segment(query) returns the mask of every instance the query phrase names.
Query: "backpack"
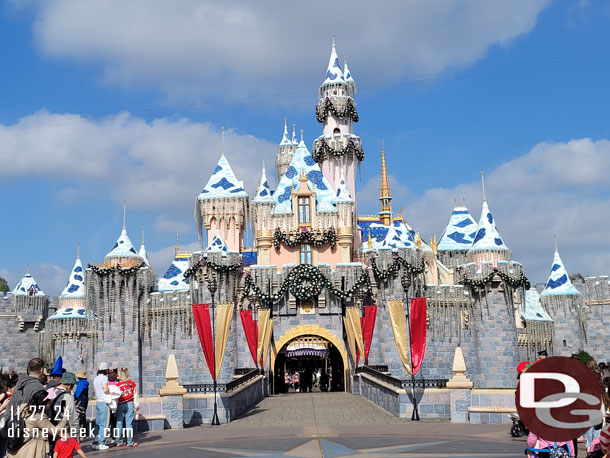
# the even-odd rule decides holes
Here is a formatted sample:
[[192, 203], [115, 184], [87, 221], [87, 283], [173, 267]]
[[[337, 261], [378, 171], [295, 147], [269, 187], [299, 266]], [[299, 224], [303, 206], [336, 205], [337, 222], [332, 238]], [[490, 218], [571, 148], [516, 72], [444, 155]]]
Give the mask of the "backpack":
[[63, 417], [63, 413], [65, 406], [66, 402], [64, 400], [65, 391], [61, 391], [58, 395], [52, 402], [51, 406], [49, 407], [48, 416], [52, 424], [58, 425]]
[[24, 416], [26, 408], [24, 408], [15, 415], [6, 415], [6, 420], [4, 426], [2, 429], [2, 436], [6, 438], [7, 450], [11, 452], [16, 452], [25, 444], [24, 433], [26, 427], [25, 422], [25, 416]]
[[549, 447], [550, 451], [549, 452], [549, 456], [553, 458], [571, 458], [570, 454], [566, 449], [561, 446], [555, 445], [553, 445]]

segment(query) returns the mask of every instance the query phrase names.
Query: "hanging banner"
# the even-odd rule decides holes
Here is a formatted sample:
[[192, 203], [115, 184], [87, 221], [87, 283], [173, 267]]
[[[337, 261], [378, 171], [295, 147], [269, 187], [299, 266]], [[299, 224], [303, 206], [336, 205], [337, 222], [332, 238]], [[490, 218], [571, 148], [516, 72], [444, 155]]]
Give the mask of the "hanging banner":
[[427, 332], [426, 313], [427, 304], [425, 296], [422, 298], [413, 298], [411, 301], [410, 326], [411, 340], [411, 362], [413, 366], [413, 375], [417, 374], [423, 362], [426, 344], [426, 330]]
[[364, 341], [365, 353], [365, 364], [368, 364], [368, 359], [372, 341], [376, 319], [377, 310], [377, 306], [364, 306], [364, 316], [362, 320], [362, 329]]
[[360, 312], [359, 308], [355, 306], [346, 307], [346, 316], [350, 321], [358, 352], [360, 352], [360, 354], [364, 354], [364, 346], [362, 330], [360, 316]]
[[208, 368], [214, 381], [216, 378], [216, 374], [213, 362], [214, 358], [214, 350], [212, 336], [212, 330], [209, 311], [209, 304], [193, 304], [192, 307], [194, 317], [203, 352]]
[[258, 367], [257, 355], [258, 335], [257, 323], [253, 320], [252, 315], [252, 310], [240, 310], [240, 315], [244, 332], [248, 346], [256, 367]]
[[[266, 330], [270, 323], [269, 324], [270, 309], [258, 309], [258, 332], [257, 351], [256, 360], [261, 362], [263, 355], [263, 347]], [[264, 369], [264, 365], [260, 367]]]
[[223, 361], [231, 325], [234, 308], [234, 304], [230, 303], [225, 303], [217, 305], [216, 323], [215, 346], [215, 352], [216, 374], [220, 374], [220, 369]]
[[352, 326], [350, 321], [347, 316], [344, 319], [344, 324], [346, 332], [348, 346], [353, 359], [356, 360], [357, 356], [356, 355], [356, 351], [355, 338]]
[[391, 324], [398, 353], [405, 368], [408, 374], [412, 376], [412, 373], [409, 362], [409, 350], [407, 342], [406, 325], [406, 320], [403, 303], [401, 300], [389, 300], [387, 304], [387, 308]]
[[265, 335], [263, 341], [262, 358], [261, 367], [264, 368], [266, 364], [268, 355], [269, 355], [269, 350], [272, 333], [273, 327], [273, 320], [269, 319], [267, 321], [267, 325], [265, 328]]

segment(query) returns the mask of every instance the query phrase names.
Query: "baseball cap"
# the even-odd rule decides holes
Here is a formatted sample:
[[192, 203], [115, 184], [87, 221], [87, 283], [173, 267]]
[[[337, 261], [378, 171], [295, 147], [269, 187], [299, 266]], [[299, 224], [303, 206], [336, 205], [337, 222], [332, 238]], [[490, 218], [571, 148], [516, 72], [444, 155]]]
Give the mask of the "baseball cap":
[[109, 368], [109, 366], [107, 362], [101, 362], [99, 366], [99, 370], [108, 370]]

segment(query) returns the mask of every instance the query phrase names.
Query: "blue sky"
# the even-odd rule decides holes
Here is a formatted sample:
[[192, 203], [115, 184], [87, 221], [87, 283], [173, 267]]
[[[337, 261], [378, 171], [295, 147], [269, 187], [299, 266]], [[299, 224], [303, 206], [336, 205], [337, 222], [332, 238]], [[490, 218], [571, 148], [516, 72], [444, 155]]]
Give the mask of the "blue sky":
[[177, 230], [183, 246], [194, 248], [197, 233], [192, 211], [194, 199], [206, 182], [220, 152], [220, 125], [227, 128], [227, 157], [253, 194], [263, 155], [271, 166], [285, 117], [304, 131], [307, 145], [322, 131], [313, 114], [319, 84], [323, 81], [333, 31], [340, 57], [345, 55], [358, 85], [357, 101], [360, 118], [355, 130], [362, 137], [366, 155], [357, 187], [360, 213], [376, 212], [381, 140], [385, 142], [395, 209], [402, 208], [409, 223], [427, 238], [442, 233], [455, 199], [464, 198], [477, 221], [481, 204], [479, 171], [486, 170], [488, 201], [503, 237], [534, 283], [545, 281], [552, 260], [553, 234], [558, 233], [560, 251], [569, 271], [593, 275], [610, 273], [610, 244], [605, 229], [610, 222], [610, 196], [607, 175], [610, 165], [610, 44], [610, 6], [598, 1], [529, 1], [501, 2], [447, 0], [430, 6], [415, 2], [388, 2], [383, 10], [366, 6], [346, 9], [339, 1], [324, 19], [317, 12], [324, 2], [293, 3], [282, 12], [265, 1], [254, 11], [236, 2], [212, 3], [187, 0], [171, 8], [163, 1], [92, 2], [84, 6], [61, 0], [46, 2], [15, 0], [0, 5], [0, 41], [2, 45], [0, 80], [0, 193], [3, 211], [0, 272], [13, 287], [28, 265], [43, 290], [54, 295], [61, 290], [74, 260], [76, 242], [81, 242], [81, 257], [85, 263], [99, 263], [120, 234], [123, 198], [128, 200], [128, 233], [139, 246], [141, 226], [146, 227], [146, 244], [154, 266], [161, 274], [170, 262]]

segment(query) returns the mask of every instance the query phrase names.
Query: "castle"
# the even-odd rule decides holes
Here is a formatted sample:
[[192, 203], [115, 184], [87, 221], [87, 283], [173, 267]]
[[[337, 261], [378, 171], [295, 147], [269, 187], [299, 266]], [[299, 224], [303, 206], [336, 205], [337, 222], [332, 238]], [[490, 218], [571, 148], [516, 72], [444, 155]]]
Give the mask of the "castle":
[[[518, 361], [535, 359], [537, 351], [545, 349], [552, 355], [569, 355], [582, 349], [601, 359], [610, 341], [610, 326], [603, 310], [610, 302], [609, 276], [589, 278], [576, 289], [556, 249], [549, 279], [541, 293], [529, 285], [522, 263], [512, 260], [512, 253], [501, 236], [484, 195], [478, 223], [465, 206], [456, 206], [440, 239], [426, 243], [401, 214], [394, 213], [384, 150], [381, 155], [380, 213], [360, 216], [357, 209], [356, 174], [365, 157], [361, 140], [353, 130], [359, 119], [355, 101], [356, 83], [346, 63], [341, 67], [334, 43], [315, 113], [323, 131], [309, 150], [302, 133], [290, 135], [286, 123], [275, 161], [277, 187], [270, 189], [264, 165], [256, 192], [250, 196], [234, 173], [228, 159], [237, 160], [240, 152], [224, 152], [195, 202], [195, 218], [203, 250], [192, 253], [177, 250], [166, 273], [160, 279], [149, 264], [143, 239], [138, 251], [131, 242], [124, 224], [115, 245], [100, 263], [84, 266], [78, 256], [57, 305], [52, 303], [28, 272], [0, 306], [0, 367], [22, 370], [27, 359], [41, 355], [49, 362], [61, 354], [65, 367], [94, 374], [98, 363], [105, 360], [130, 369], [144, 396], [157, 396], [166, 381], [164, 368], [170, 354], [175, 356], [181, 384], [203, 387], [211, 381], [195, 326], [191, 304], [209, 303], [226, 304], [273, 320], [269, 353], [263, 357], [267, 391], [281, 391], [284, 373], [303, 356], [324, 356], [337, 388], [355, 391], [356, 367], [365, 365], [400, 381], [408, 376], [399, 354], [388, 313], [388, 304], [400, 300], [405, 312], [412, 297], [427, 298], [427, 343], [425, 359], [416, 379], [445, 380], [451, 377], [455, 348], [462, 348], [468, 376], [477, 388], [514, 388]], [[237, 313], [231, 321], [218, 381], [226, 384], [255, 367], [260, 359], [251, 352]], [[374, 329], [366, 359], [344, 318], [355, 310], [361, 317], [365, 305], [377, 307]], [[244, 247], [244, 235], [249, 222], [254, 238], [254, 247]]]

